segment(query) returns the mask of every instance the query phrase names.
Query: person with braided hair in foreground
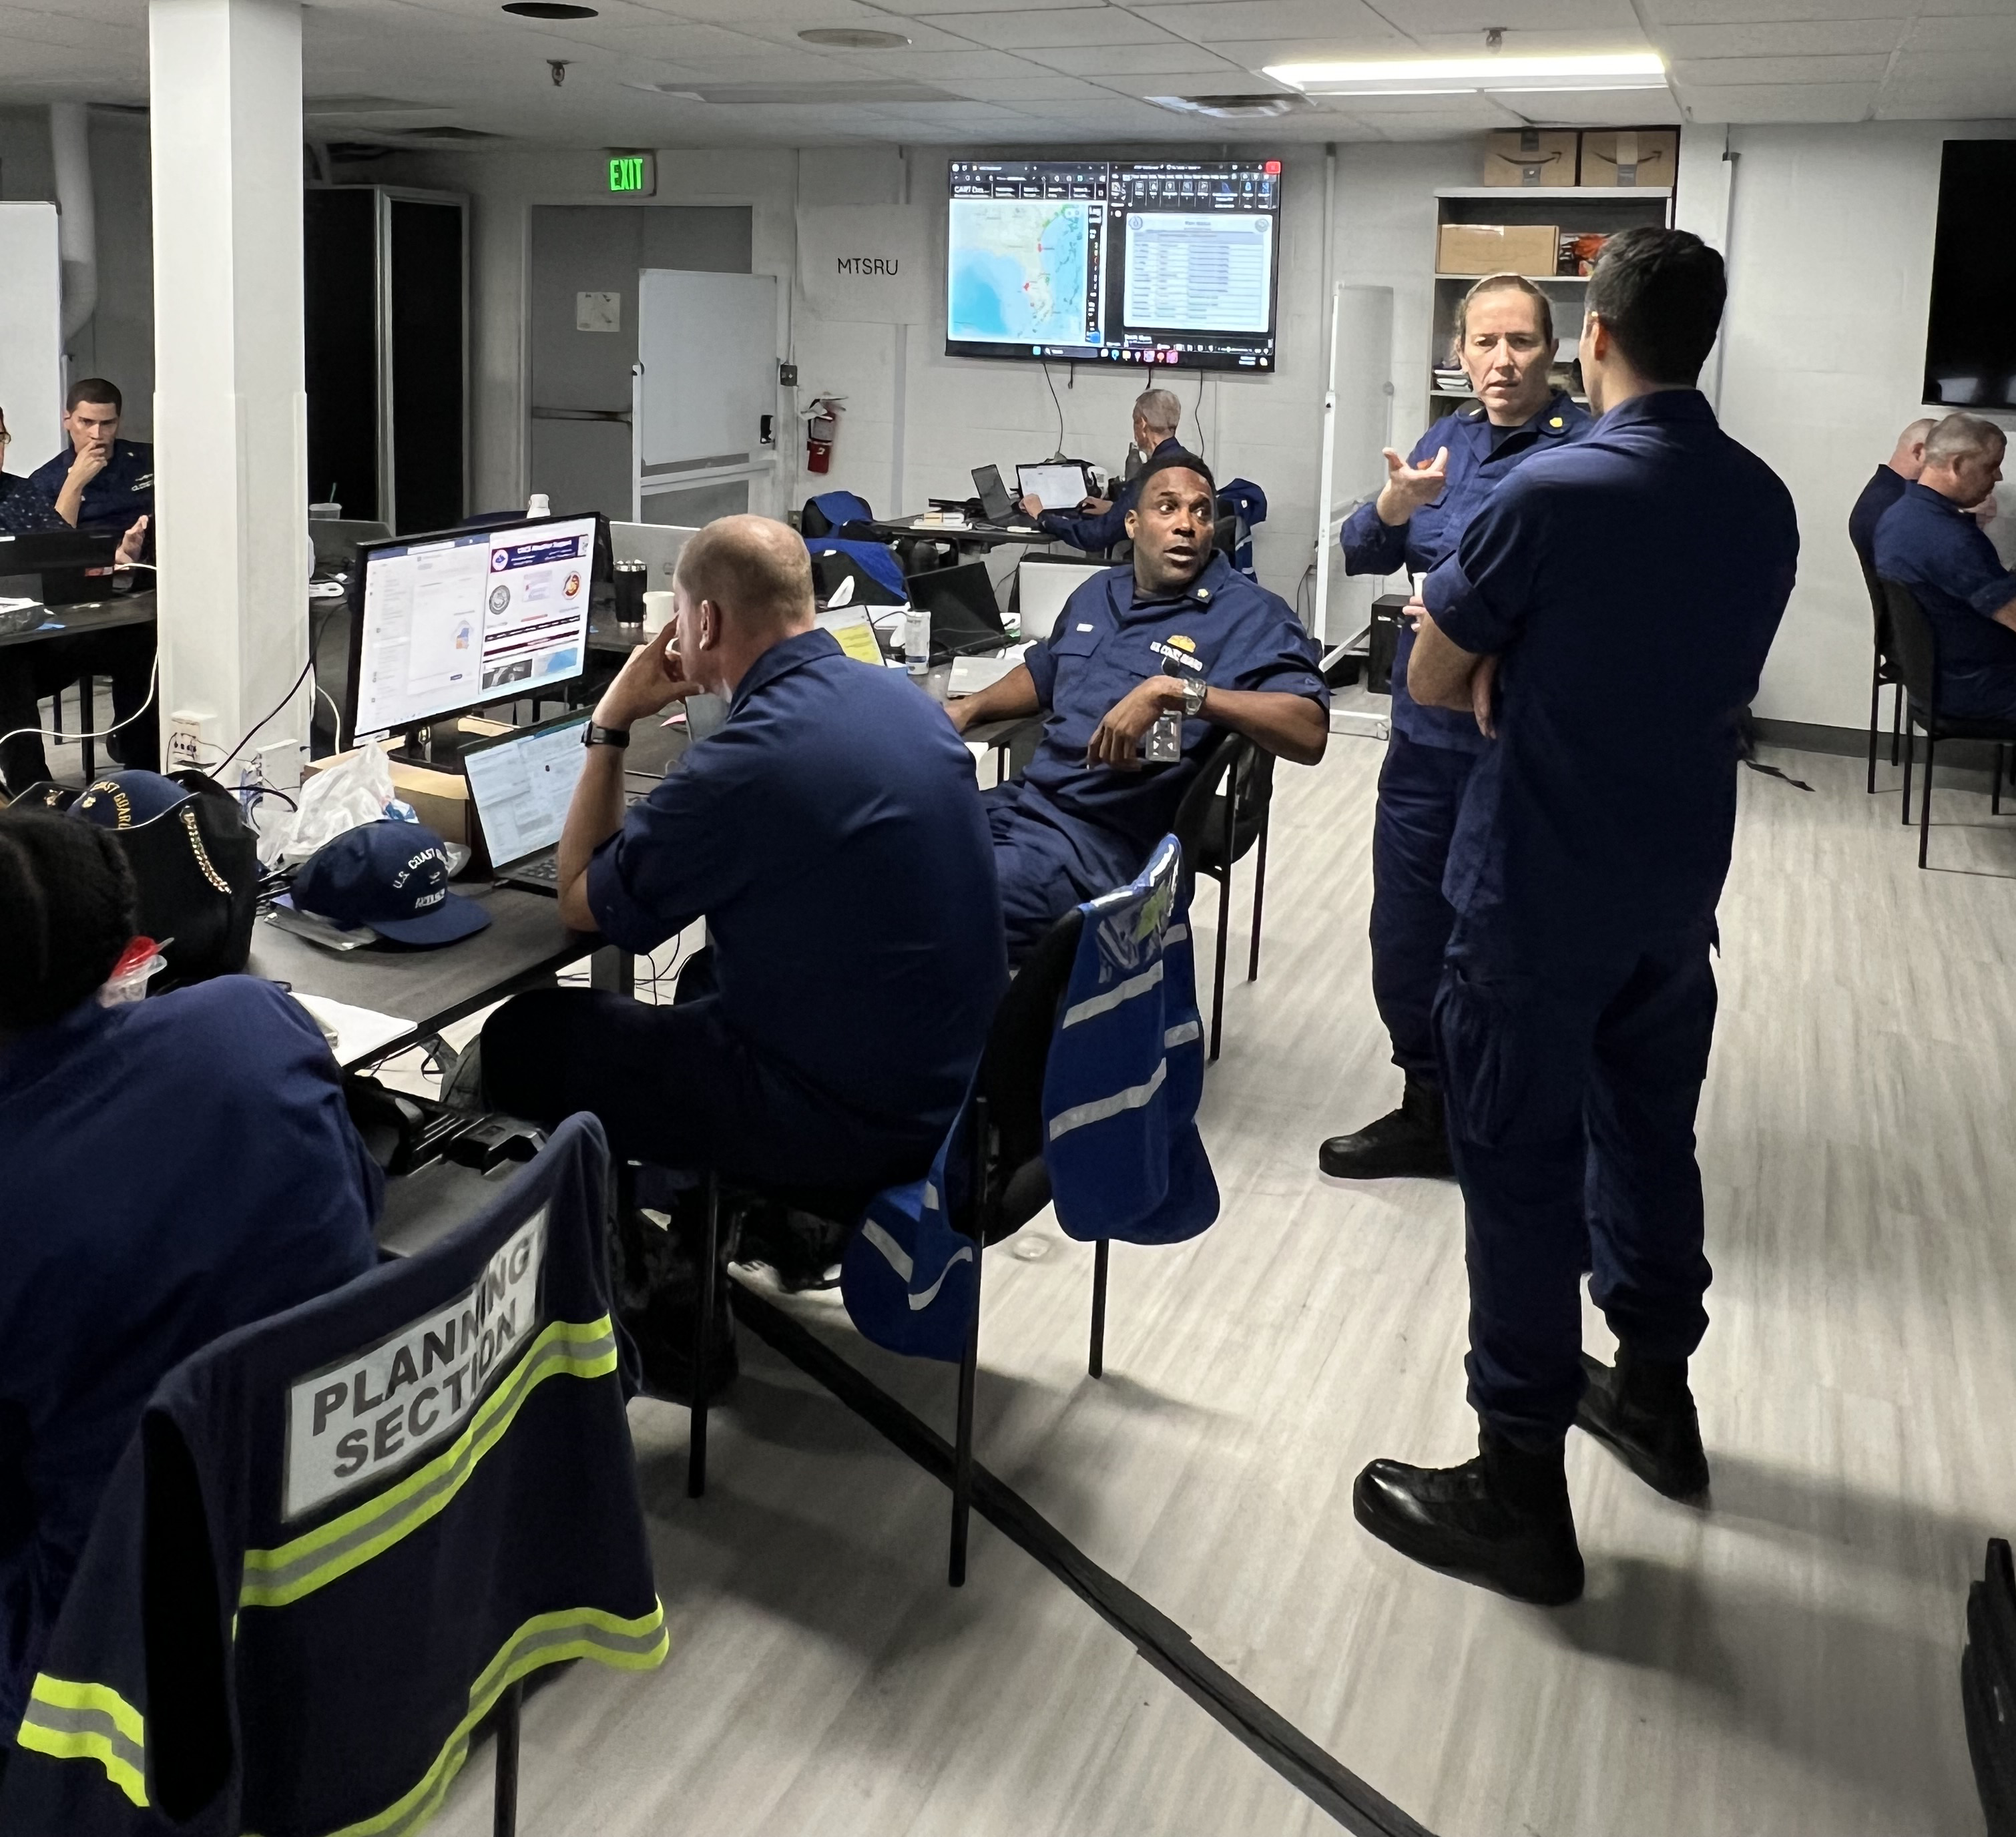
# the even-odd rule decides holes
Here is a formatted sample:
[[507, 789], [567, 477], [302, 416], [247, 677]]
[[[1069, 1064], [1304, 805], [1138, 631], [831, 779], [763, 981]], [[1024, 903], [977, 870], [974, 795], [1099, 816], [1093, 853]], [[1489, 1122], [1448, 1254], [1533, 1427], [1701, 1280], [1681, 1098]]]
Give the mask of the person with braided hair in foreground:
[[157, 1381], [175, 1365], [219, 1335], [337, 1287], [371, 1269], [383, 1180], [348, 1119], [337, 1068], [314, 1021], [273, 984], [247, 976], [223, 977], [143, 1002], [101, 1007], [98, 994], [133, 936], [134, 890], [113, 834], [41, 810], [0, 810], [0, 1772], [4, 1772], [26, 1697], [103, 1489]]

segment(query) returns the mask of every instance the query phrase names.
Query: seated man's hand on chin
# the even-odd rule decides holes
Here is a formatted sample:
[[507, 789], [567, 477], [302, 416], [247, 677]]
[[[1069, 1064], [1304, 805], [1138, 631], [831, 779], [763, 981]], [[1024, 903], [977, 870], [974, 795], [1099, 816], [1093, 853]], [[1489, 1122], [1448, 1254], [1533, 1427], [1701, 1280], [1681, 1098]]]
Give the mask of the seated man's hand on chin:
[[1141, 769], [1140, 744], [1165, 708], [1182, 708], [1184, 684], [1175, 677], [1157, 675], [1144, 679], [1106, 715], [1087, 745], [1087, 767], [1103, 766], [1126, 772]]
[[686, 677], [677, 648], [677, 626], [670, 625], [635, 648], [597, 703], [594, 719], [598, 726], [626, 729], [637, 722], [700, 691], [700, 685]]

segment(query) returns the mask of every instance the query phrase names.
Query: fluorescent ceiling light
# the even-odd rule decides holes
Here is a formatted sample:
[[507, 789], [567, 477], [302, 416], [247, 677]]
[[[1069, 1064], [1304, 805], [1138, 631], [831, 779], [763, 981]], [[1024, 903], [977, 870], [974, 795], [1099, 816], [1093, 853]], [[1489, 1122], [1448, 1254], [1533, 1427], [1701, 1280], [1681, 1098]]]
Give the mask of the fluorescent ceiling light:
[[1465, 93], [1507, 90], [1600, 91], [1664, 88], [1666, 70], [1658, 53], [1646, 52], [1554, 57], [1489, 56], [1456, 59], [1312, 63], [1267, 67], [1265, 75], [1310, 94], [1350, 95]]

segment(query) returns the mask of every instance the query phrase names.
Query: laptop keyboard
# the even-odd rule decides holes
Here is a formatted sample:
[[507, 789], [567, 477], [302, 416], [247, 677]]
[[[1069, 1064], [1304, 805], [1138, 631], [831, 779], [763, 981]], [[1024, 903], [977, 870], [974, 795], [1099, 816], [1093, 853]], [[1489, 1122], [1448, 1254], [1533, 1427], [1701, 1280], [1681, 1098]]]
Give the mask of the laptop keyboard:
[[549, 855], [510, 870], [511, 877], [520, 881], [531, 881], [557, 887], [557, 855]]

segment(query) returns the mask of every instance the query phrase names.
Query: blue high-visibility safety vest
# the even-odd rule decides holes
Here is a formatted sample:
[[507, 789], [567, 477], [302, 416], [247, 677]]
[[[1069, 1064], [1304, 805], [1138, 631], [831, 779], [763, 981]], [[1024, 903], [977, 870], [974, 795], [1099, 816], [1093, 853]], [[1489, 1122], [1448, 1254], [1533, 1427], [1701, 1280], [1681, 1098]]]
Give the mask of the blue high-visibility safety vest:
[[[1173, 836], [1165, 838], [1134, 883], [1082, 906], [1084, 920], [1064, 1004], [1049, 1052], [1042, 1098], [1045, 1162], [1059, 1225], [1076, 1239], [1172, 1244], [1199, 1234], [1215, 1220], [1221, 1201], [1195, 1119], [1202, 1088], [1204, 1054], [1187, 913], [1179, 907], [1182, 854]], [[975, 1243], [951, 1222], [967, 1210], [971, 1092], [926, 1177], [877, 1196], [842, 1262], [843, 1300], [863, 1335], [893, 1351], [957, 1362], [975, 1305]]]
[[169, 1831], [228, 1837], [400, 1837], [434, 1815], [467, 1755], [473, 1731], [511, 1684], [542, 1666], [578, 1657], [638, 1670], [661, 1663], [668, 1647], [639, 1505], [603, 1254], [607, 1153], [598, 1124], [575, 1117], [484, 1213], [427, 1252], [214, 1343], [162, 1381], [109, 1489], [31, 1694], [0, 1796], [0, 1828], [13, 1837], [124, 1837]]

